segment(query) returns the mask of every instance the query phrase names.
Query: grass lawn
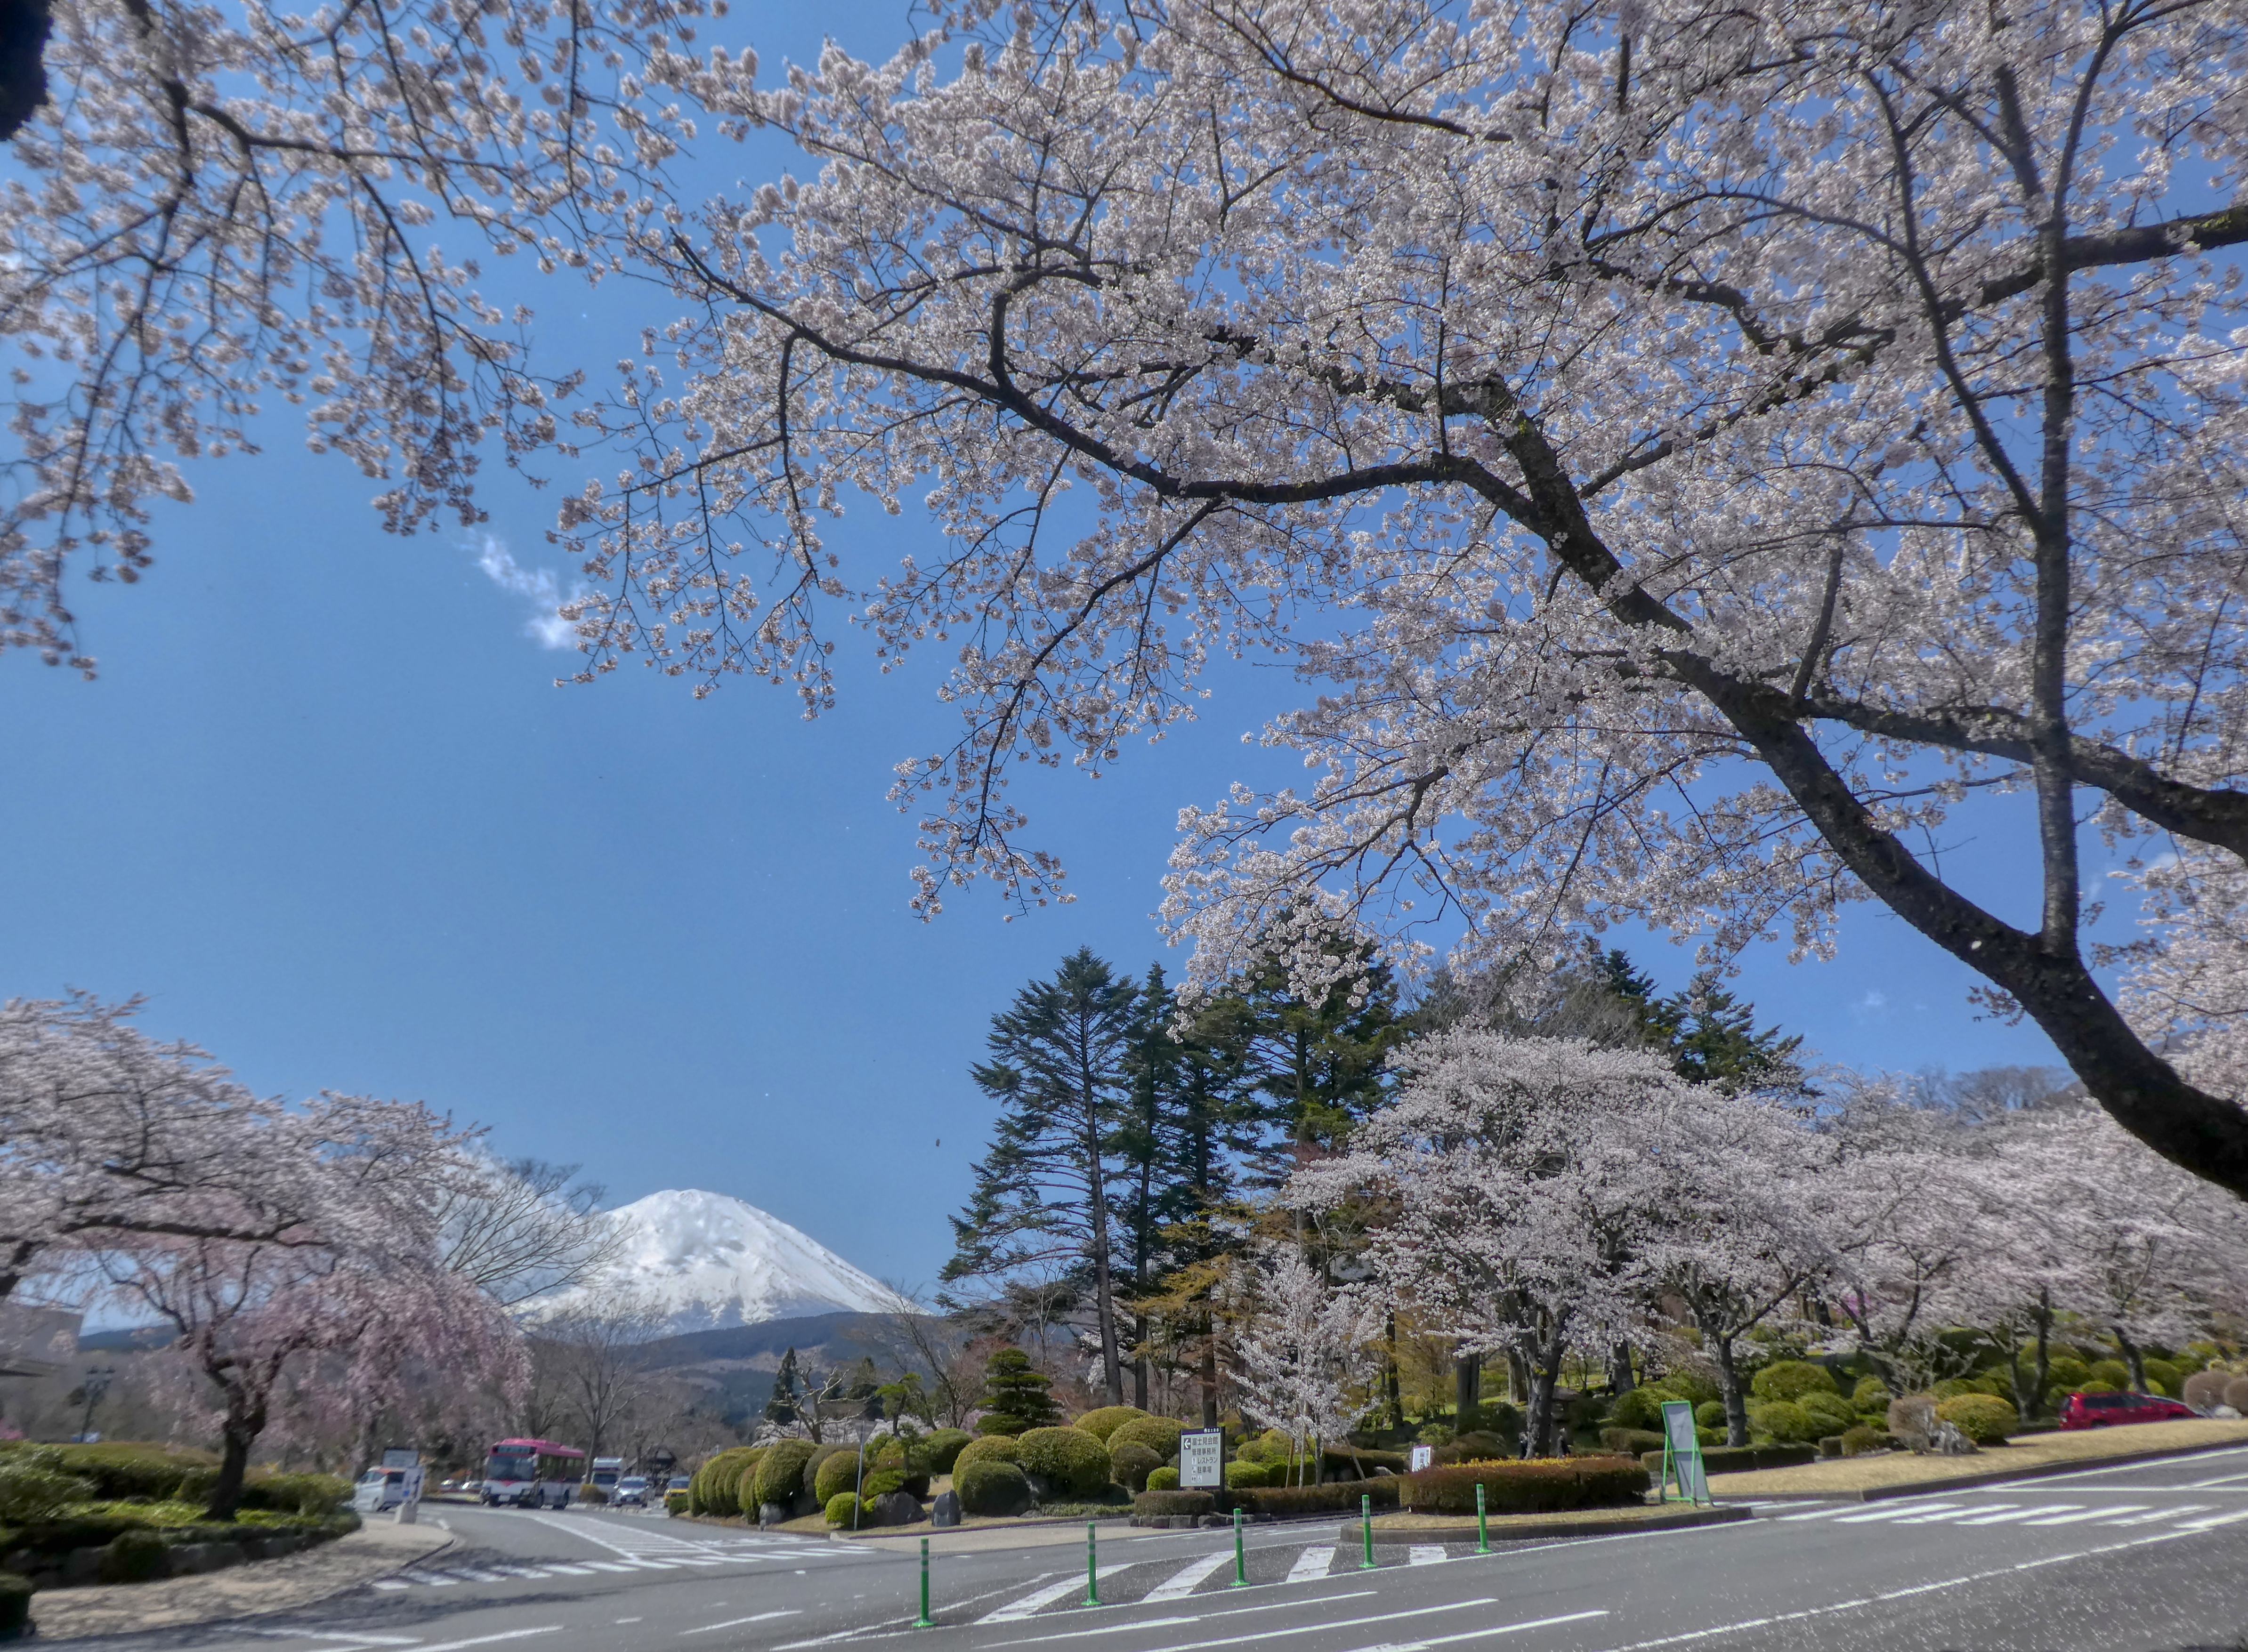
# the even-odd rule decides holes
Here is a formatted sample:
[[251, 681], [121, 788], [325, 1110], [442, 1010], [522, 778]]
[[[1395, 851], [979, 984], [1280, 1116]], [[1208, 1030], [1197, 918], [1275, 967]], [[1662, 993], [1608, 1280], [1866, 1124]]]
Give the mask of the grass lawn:
[[1719, 1501], [1785, 1495], [1844, 1496], [1908, 1486], [1939, 1487], [1950, 1482], [2006, 1472], [2030, 1471], [2248, 1443], [2248, 1420], [2195, 1419], [2036, 1435], [1961, 1457], [1916, 1456], [1904, 1452], [1822, 1462], [1791, 1468], [1710, 1476], [1710, 1491]]

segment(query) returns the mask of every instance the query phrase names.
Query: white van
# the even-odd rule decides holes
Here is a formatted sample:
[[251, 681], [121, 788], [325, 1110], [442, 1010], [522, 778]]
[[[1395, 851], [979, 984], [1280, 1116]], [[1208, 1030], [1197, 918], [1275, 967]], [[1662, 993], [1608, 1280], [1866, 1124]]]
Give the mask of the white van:
[[353, 1509], [360, 1514], [378, 1513], [397, 1507], [405, 1498], [407, 1470], [401, 1468], [376, 1468], [368, 1469], [355, 1485], [353, 1498]]

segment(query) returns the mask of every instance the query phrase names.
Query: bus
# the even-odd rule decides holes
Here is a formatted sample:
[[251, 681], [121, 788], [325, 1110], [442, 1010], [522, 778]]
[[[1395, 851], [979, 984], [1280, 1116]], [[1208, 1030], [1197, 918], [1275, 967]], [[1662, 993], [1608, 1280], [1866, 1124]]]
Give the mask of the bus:
[[510, 1504], [523, 1507], [567, 1507], [581, 1478], [585, 1453], [575, 1448], [538, 1439], [507, 1439], [490, 1447], [481, 1491], [482, 1502], [489, 1507]]

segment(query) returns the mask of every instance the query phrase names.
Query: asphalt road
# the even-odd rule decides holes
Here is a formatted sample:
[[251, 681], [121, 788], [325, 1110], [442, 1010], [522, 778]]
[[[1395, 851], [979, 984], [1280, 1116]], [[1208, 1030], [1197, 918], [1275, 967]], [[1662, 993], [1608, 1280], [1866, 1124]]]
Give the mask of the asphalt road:
[[1286, 1645], [1290, 1652], [1407, 1652], [1486, 1645], [1510, 1652], [1651, 1652], [1655, 1648], [1984, 1652], [2116, 1652], [2239, 1645], [2248, 1632], [2248, 1448], [1884, 1504], [1763, 1505], [1753, 1522], [1676, 1532], [1512, 1545], [1486, 1557], [1463, 1545], [1382, 1549], [1372, 1572], [1332, 1525], [1251, 1528], [1247, 1587], [1234, 1586], [1230, 1534], [1100, 1530], [1101, 1607], [1086, 1607], [1084, 1532], [1045, 1532], [1030, 1546], [938, 1553], [932, 1571], [936, 1628], [914, 1628], [920, 1568], [910, 1543], [892, 1549], [741, 1532], [618, 1511], [519, 1512], [431, 1505], [461, 1542], [399, 1576], [275, 1620], [119, 1638], [101, 1644], [125, 1652], [800, 1652], [894, 1641], [937, 1652], [993, 1652], [1082, 1642], [1095, 1652], [1222, 1652]]

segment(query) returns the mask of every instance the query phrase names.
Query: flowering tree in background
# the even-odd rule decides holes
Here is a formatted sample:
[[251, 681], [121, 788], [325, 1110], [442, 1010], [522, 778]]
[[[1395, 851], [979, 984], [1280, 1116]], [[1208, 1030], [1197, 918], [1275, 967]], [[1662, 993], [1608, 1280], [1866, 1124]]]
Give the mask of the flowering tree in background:
[[1314, 1480], [1323, 1462], [1314, 1447], [1342, 1437], [1377, 1401], [1371, 1382], [1379, 1363], [1373, 1348], [1383, 1331], [1384, 1306], [1367, 1292], [1330, 1284], [1292, 1244], [1268, 1247], [1251, 1263], [1257, 1309], [1233, 1344], [1236, 1381], [1249, 1409], [1286, 1428], [1293, 1456], [1313, 1465]]

